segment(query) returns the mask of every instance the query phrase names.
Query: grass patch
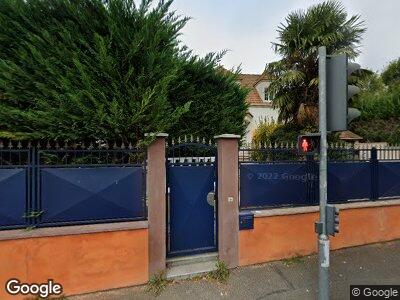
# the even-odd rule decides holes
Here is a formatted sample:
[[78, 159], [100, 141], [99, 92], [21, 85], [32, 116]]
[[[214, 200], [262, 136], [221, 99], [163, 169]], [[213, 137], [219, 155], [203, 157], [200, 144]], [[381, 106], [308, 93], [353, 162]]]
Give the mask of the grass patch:
[[216, 280], [221, 283], [226, 283], [229, 277], [230, 273], [228, 268], [226, 264], [222, 261], [218, 260], [216, 263], [216, 270], [209, 272], [208, 276], [206, 277], [208, 278]]
[[282, 261], [285, 266], [289, 266], [295, 264], [299, 264], [304, 263], [304, 257], [302, 256], [292, 256], [294, 257], [287, 258], [282, 260]]
[[156, 296], [158, 296], [165, 288], [169, 281], [167, 280], [165, 275], [165, 271], [163, 271], [151, 276], [151, 277], [148, 283], [147, 290], [147, 292], [153, 293]]

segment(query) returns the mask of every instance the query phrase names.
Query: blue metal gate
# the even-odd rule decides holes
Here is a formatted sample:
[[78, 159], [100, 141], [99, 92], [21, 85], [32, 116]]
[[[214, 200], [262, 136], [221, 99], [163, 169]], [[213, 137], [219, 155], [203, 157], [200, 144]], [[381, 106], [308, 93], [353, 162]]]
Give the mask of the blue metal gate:
[[168, 182], [168, 211], [167, 222], [168, 226], [167, 239], [168, 256], [178, 256], [209, 252], [217, 250], [217, 241], [216, 234], [217, 230], [216, 183], [216, 150], [214, 146], [195, 143], [187, 143], [174, 146], [168, 148], [167, 166]]

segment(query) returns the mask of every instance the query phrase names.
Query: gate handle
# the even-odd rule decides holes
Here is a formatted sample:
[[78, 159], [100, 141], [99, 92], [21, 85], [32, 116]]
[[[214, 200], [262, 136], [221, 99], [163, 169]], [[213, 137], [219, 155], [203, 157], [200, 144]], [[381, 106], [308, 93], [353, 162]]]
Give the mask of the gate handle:
[[211, 206], [215, 206], [215, 195], [214, 191], [210, 191], [207, 195], [207, 203]]

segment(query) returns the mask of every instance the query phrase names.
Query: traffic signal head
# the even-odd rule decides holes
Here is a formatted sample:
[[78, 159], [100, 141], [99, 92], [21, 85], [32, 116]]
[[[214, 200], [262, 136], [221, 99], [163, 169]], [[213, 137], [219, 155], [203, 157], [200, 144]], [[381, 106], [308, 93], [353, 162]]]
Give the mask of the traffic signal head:
[[339, 233], [339, 209], [333, 205], [328, 204], [326, 207], [326, 234], [330, 235], [335, 236], [336, 233]]
[[319, 152], [320, 138], [320, 134], [308, 134], [306, 135], [302, 135], [298, 136], [297, 148], [300, 155], [313, 154]]
[[326, 75], [327, 89], [326, 93], [327, 103], [327, 131], [343, 131], [347, 130], [347, 124], [361, 115], [360, 111], [354, 108], [348, 108], [348, 100], [356, 94], [359, 93], [359, 88], [356, 86], [348, 84], [348, 77], [361, 68], [359, 64], [353, 63], [349, 63], [347, 55], [343, 54], [344, 55], [327, 56], [326, 63]]
[[339, 233], [339, 208], [335, 207], [334, 208], [334, 233]]

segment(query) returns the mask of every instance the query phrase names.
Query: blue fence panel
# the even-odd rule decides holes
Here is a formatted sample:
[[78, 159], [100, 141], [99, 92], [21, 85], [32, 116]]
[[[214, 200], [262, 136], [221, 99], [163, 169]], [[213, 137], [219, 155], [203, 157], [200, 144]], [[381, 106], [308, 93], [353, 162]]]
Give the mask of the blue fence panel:
[[328, 162], [328, 202], [331, 203], [344, 202], [355, 199], [369, 199], [371, 192], [371, 171], [369, 162]]
[[214, 207], [207, 203], [207, 194], [214, 190], [215, 172], [215, 166], [211, 165], [207, 166], [168, 166], [168, 184], [170, 188], [169, 215], [169, 256], [206, 252], [216, 249], [215, 238], [215, 232]]
[[17, 168], [15, 169], [0, 169], [0, 227], [18, 227], [25, 226], [26, 219], [24, 217], [26, 211], [27, 195], [27, 169]]
[[41, 219], [41, 224], [74, 222], [89, 223], [99, 222], [107, 220], [123, 220], [140, 218], [145, 217], [145, 212], [143, 199], [144, 191], [144, 184], [143, 168], [139, 167], [98, 167], [94, 168], [41, 168], [41, 209], [43, 212]]
[[379, 196], [383, 198], [386, 197], [400, 197], [400, 162], [389, 162], [379, 161], [378, 169], [379, 179], [379, 183], [378, 187], [379, 191]]
[[272, 164], [240, 164], [240, 204], [241, 208], [292, 205], [312, 205], [316, 204], [315, 200], [308, 196], [309, 192], [310, 184], [315, 185], [317, 178], [315, 174], [311, 172], [305, 163], [276, 163]]

